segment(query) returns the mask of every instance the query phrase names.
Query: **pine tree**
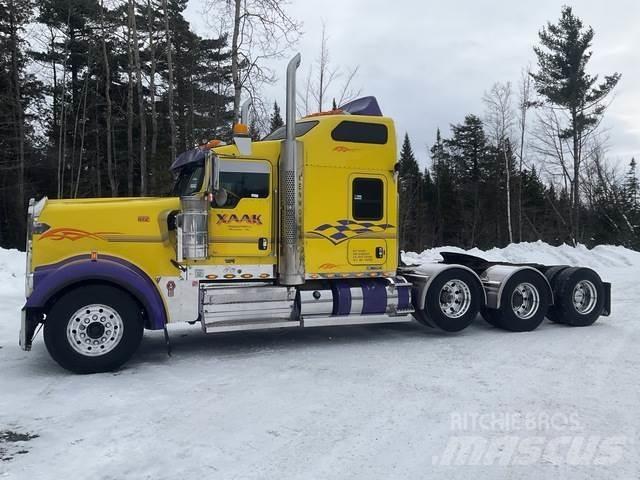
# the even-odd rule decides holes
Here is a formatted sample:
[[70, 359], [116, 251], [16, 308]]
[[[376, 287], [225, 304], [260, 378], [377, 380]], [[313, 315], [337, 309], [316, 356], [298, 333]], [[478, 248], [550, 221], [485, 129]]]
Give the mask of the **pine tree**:
[[490, 165], [496, 163], [489, 155], [489, 147], [481, 119], [475, 115], [467, 115], [462, 124], [452, 125], [452, 138], [444, 142], [450, 152], [453, 170], [452, 177], [457, 193], [455, 203], [458, 209], [458, 215], [460, 226], [458, 230], [460, 234], [458, 243], [468, 247], [479, 246], [480, 230], [487, 226], [482, 224], [481, 215], [483, 210], [480, 204], [481, 180], [492, 178]]
[[598, 83], [598, 75], [592, 76], [585, 71], [592, 54], [590, 50], [595, 32], [591, 27], [585, 28], [580, 18], [574, 15], [571, 7], [564, 6], [557, 24], [548, 23], [539, 33], [541, 46], [534, 47], [538, 62], [539, 72], [530, 74], [534, 80], [536, 90], [549, 104], [564, 109], [570, 118], [569, 123], [560, 133], [562, 138], [570, 141], [573, 170], [571, 174], [571, 238], [576, 243], [580, 225], [580, 177], [582, 165], [582, 147], [586, 139], [598, 123], [606, 108], [604, 100], [618, 83], [621, 74], [616, 73], [605, 76], [603, 81]]
[[270, 133], [283, 126], [284, 124], [280, 112], [280, 108], [276, 101], [274, 104], [273, 111], [270, 120]]
[[624, 186], [624, 194], [627, 205], [633, 211], [637, 211], [640, 207], [640, 186], [637, 174], [635, 158], [632, 158], [629, 165], [629, 169], [625, 177]]
[[261, 136], [260, 128], [258, 124], [257, 120], [254, 115], [253, 119], [252, 117], [248, 126], [248, 132], [249, 136], [252, 140], [253, 141], [259, 141]]
[[419, 250], [421, 246], [420, 243], [420, 218], [421, 188], [422, 178], [419, 167], [412, 149], [408, 134], [405, 134], [400, 156], [399, 165], [399, 176], [400, 226], [400, 244], [402, 249]]
[[430, 150], [431, 155], [434, 186], [434, 245], [459, 244], [459, 211], [456, 205], [458, 200], [454, 180], [454, 169], [450, 152], [447, 146], [447, 141], [442, 138], [440, 129], [437, 129], [436, 142]]

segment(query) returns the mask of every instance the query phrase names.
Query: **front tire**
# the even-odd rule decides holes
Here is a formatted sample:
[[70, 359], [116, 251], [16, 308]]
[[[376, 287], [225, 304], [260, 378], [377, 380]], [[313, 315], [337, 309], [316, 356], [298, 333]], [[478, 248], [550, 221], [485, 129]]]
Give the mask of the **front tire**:
[[44, 338], [46, 347], [53, 359], [64, 368], [76, 373], [85, 374], [112, 371], [124, 364], [136, 351], [141, 341], [143, 332], [142, 311], [136, 300], [127, 293], [115, 287], [107, 285], [88, 285], [72, 289], [59, 298], [48, 312], [44, 325]]

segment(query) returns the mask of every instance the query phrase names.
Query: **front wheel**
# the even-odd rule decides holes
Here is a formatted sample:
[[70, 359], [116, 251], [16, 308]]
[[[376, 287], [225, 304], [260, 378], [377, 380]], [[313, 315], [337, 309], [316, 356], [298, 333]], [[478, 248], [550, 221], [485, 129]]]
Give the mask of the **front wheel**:
[[137, 349], [142, 339], [143, 329], [141, 309], [135, 300], [127, 293], [117, 288], [106, 285], [89, 285], [72, 289], [59, 298], [48, 313], [44, 325], [44, 338], [46, 347], [53, 359], [63, 367], [76, 373], [95, 373], [115, 370], [127, 361]]

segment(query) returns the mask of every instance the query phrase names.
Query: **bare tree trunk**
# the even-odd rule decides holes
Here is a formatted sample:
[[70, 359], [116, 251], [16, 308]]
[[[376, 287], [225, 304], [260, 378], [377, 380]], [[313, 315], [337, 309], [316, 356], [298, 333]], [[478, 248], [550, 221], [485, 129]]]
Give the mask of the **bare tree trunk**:
[[487, 108], [487, 116], [485, 123], [490, 129], [497, 152], [502, 152], [504, 159], [506, 190], [506, 212], [509, 243], [513, 243], [513, 236], [511, 206], [511, 168], [509, 156], [511, 143], [510, 139], [513, 123], [513, 114], [511, 97], [512, 93], [510, 81], [503, 84], [499, 83], [495, 83], [490, 92], [484, 94], [483, 100]]
[[[95, 180], [96, 190], [96, 197], [102, 197], [101, 172], [101, 156], [100, 139], [99, 118], [97, 105], [94, 110], [95, 143], [95, 170], [96, 176]], [[96, 99], [99, 95], [99, 79], [97, 76], [96, 81], [96, 91], [95, 89]]]
[[106, 133], [107, 141], [106, 145], [107, 167], [107, 173], [112, 197], [118, 196], [118, 183], [116, 177], [113, 159], [112, 140], [112, 103], [110, 93], [110, 85], [111, 81], [110, 74], [110, 67], [106, 44], [106, 35], [104, 21], [104, 0], [102, 0], [100, 11], [102, 42], [103, 57], [105, 72], [105, 92], [106, 108], [107, 108], [105, 121], [106, 123]]
[[233, 122], [235, 123], [239, 121], [241, 94], [242, 86], [240, 78], [239, 65], [239, 39], [241, 15], [241, 4], [242, 0], [234, 0], [234, 14], [232, 38], [231, 53], [231, 61], [232, 59], [231, 69], [232, 81], [234, 89]]
[[507, 223], [508, 227], [509, 243], [513, 243], [512, 221], [511, 208], [511, 176], [509, 160], [506, 150], [506, 146], [507, 145], [503, 146], [504, 152], [505, 167], [506, 177], [506, 192], [507, 214]]
[[326, 28], [323, 23], [322, 31], [321, 50], [319, 62], [319, 78], [318, 101], [318, 112], [322, 112], [324, 91], [325, 87], [325, 82], [324, 84], [325, 76], [325, 70], [327, 69], [329, 60], [328, 53], [326, 38]]
[[[22, 210], [25, 205], [25, 191], [24, 187], [25, 181], [25, 144], [24, 115], [19, 74], [18, 55], [18, 34], [13, 9], [9, 12], [10, 20], [10, 32], [12, 49], [11, 50], [12, 78], [15, 109], [15, 114], [17, 126], [18, 154], [18, 177], [17, 181], [18, 193], [18, 204]], [[24, 215], [19, 216], [20, 220]]]
[[[80, 116], [82, 105], [82, 101], [78, 101], [77, 108], [75, 114], [72, 141], [71, 156], [70, 169], [69, 198], [75, 198], [74, 194], [75, 188], [75, 166], [76, 150], [78, 129], [78, 125], [80, 121]], [[88, 82], [88, 76], [85, 76], [85, 83], [83, 87], [83, 92], [86, 94], [85, 88], [86, 89]], [[77, 100], [77, 92], [74, 101]]]
[[128, 157], [127, 180], [127, 193], [130, 198], [134, 195], [134, 161], [135, 157], [133, 143], [133, 96], [134, 92], [133, 65], [132, 39], [131, 32], [132, 28], [131, 19], [131, 14], [128, 14], [128, 21], [127, 42], [128, 62], [128, 84], [127, 107], [127, 143]]
[[66, 150], [66, 136], [65, 132], [66, 122], [66, 103], [65, 99], [66, 93], [66, 67], [63, 66], [63, 71], [62, 82], [60, 122], [58, 140], [58, 172], [57, 198], [62, 198], [63, 192], [65, 162]]
[[131, 24], [133, 32], [133, 50], [137, 81], [138, 105], [140, 128], [139, 136], [140, 176], [140, 195], [144, 197], [147, 193], [147, 174], [146, 147], [146, 121], [144, 101], [144, 94], [142, 82], [142, 74], [139, 50], [135, 5], [133, 0], [129, 0], [129, 12], [131, 19]]
[[81, 121], [82, 125], [81, 132], [80, 147], [78, 167], [77, 175], [73, 194], [73, 198], [77, 198], [81, 176], [82, 169], [82, 165], [84, 153], [84, 146], [86, 127], [86, 108], [87, 104], [88, 82], [88, 74], [85, 78], [85, 82], [83, 100], [82, 120]]
[[155, 77], [157, 65], [154, 39], [155, 27], [155, 11], [152, 7], [152, 2], [149, 0], [147, 2], [147, 15], [149, 35], [149, 51], [151, 63], [150, 77], [149, 86], [151, 102], [151, 126], [152, 130], [151, 141], [151, 148], [150, 159], [151, 171], [155, 167], [157, 151], [158, 128], [156, 106], [156, 94]]
[[165, 28], [167, 47], [167, 58], [168, 80], [168, 112], [170, 127], [170, 144], [171, 162], [176, 158], [176, 129], [174, 113], [174, 91], [173, 74], [172, 51], [172, 46], [171, 33], [169, 21], [169, 14], [167, 0], [163, 0]]
[[577, 244], [579, 235], [579, 220], [580, 198], [579, 192], [580, 186], [580, 165], [581, 155], [579, 134], [577, 130], [577, 111], [572, 111], [573, 149], [573, 186], [572, 219], [571, 223], [572, 229], [572, 239], [574, 246]]
[[525, 143], [527, 112], [531, 104], [530, 98], [531, 88], [531, 82], [530, 69], [522, 71], [520, 90], [520, 137], [518, 174], [519, 172], [518, 189], [518, 241], [522, 243], [522, 220], [523, 216], [522, 207], [522, 200], [523, 196], [522, 192], [524, 155], [525, 151]]

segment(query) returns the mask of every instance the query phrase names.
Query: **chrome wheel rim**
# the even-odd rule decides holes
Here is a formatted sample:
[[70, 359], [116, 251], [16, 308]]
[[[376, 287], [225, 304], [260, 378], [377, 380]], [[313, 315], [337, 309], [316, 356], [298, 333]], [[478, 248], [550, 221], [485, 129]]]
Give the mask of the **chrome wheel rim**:
[[536, 287], [529, 283], [525, 282], [517, 285], [514, 290], [511, 297], [511, 306], [514, 313], [517, 317], [524, 320], [532, 318], [537, 313], [540, 302], [540, 296]]
[[442, 313], [449, 318], [457, 318], [461, 317], [467, 313], [471, 304], [471, 293], [467, 284], [459, 279], [454, 279], [445, 283], [441, 289], [439, 295], [439, 303]]
[[597, 290], [594, 284], [588, 280], [582, 280], [575, 285], [572, 295], [573, 306], [578, 313], [584, 315], [591, 313], [595, 309], [597, 302]]
[[68, 321], [66, 332], [68, 342], [74, 350], [82, 355], [94, 357], [104, 355], [113, 350], [122, 340], [124, 333], [124, 325], [121, 317], [117, 311], [111, 307], [100, 304], [91, 304], [83, 307], [74, 313]]

